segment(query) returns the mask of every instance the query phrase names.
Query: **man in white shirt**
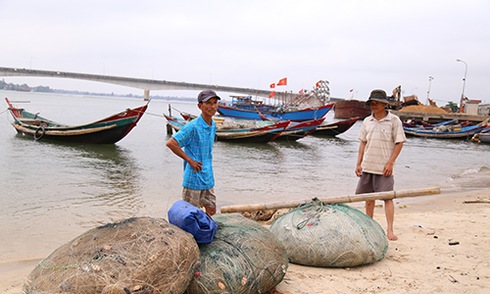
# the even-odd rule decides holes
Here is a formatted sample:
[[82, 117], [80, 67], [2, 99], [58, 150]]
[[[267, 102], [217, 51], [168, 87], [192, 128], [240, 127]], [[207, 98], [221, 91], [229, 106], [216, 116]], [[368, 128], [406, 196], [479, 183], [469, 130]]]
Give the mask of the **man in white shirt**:
[[[356, 190], [356, 194], [390, 191], [394, 191], [394, 183], [393, 172], [395, 162], [402, 149], [403, 145], [406, 139], [401, 120], [397, 116], [390, 113], [385, 109], [389, 103], [384, 90], [373, 90], [366, 104], [370, 106], [372, 114], [364, 119], [359, 135], [360, 143], [356, 168], [355, 173], [360, 178]], [[388, 239], [393, 241], [398, 239], [393, 231], [394, 213], [394, 204], [392, 199], [388, 200], [384, 200], [385, 206], [385, 212], [387, 223], [387, 235]], [[375, 202], [373, 199], [366, 201], [366, 214], [373, 218]]]

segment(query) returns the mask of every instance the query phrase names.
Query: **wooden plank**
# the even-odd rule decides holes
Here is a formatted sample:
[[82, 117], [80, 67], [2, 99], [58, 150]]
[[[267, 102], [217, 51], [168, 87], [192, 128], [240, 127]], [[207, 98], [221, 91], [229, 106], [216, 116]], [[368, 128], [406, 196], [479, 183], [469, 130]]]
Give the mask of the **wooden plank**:
[[[402, 198], [433, 195], [442, 193], [441, 192], [439, 187], [431, 187], [427, 188], [424, 188], [396, 191], [379, 192], [375, 193], [358, 194], [336, 197], [318, 198], [319, 201], [330, 204], [343, 203], [357, 202], [369, 200], [386, 200], [398, 198]], [[293, 208], [311, 202], [313, 199], [287, 202], [266, 203], [258, 204], [248, 204], [224, 206], [220, 209], [221, 213], [227, 213], [264, 210], [288, 208]]]

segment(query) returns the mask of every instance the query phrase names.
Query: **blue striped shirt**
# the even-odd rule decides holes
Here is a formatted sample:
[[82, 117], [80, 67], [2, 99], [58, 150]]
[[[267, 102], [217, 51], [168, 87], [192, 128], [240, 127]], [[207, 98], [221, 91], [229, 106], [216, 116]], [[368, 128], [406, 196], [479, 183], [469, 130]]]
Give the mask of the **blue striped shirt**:
[[211, 126], [205, 122], [201, 115], [200, 116], [185, 124], [173, 137], [188, 156], [194, 160], [202, 163], [202, 170], [199, 172], [195, 172], [189, 164], [184, 160], [184, 173], [182, 186], [194, 190], [207, 190], [213, 188], [215, 183], [212, 165], [212, 151], [214, 143], [216, 131], [216, 126], [213, 120], [212, 121]]

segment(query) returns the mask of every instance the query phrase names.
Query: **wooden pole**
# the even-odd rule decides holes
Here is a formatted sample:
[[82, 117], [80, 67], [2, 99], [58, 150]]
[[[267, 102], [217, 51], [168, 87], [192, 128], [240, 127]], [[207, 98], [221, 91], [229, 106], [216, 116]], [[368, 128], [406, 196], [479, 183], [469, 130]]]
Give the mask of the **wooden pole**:
[[[168, 135], [172, 135], [173, 134], [173, 130], [170, 124], [168, 122], [166, 126], [167, 132]], [[170, 103], [168, 106], [168, 110], [169, 116], [172, 116], [171, 108], [172, 110], [172, 108]]]
[[[357, 202], [369, 200], [387, 200], [391, 199], [431, 195], [440, 194], [441, 192], [439, 187], [432, 187], [428, 188], [423, 188], [406, 190], [381, 192], [351, 195], [336, 197], [318, 198], [318, 201], [330, 204], [343, 203]], [[221, 213], [246, 212], [264, 210], [269, 210], [285, 208], [292, 208], [297, 207], [303, 204], [309, 203], [314, 199], [307, 199], [309, 200], [304, 200], [285, 202], [255, 204], [233, 205], [220, 207]]]

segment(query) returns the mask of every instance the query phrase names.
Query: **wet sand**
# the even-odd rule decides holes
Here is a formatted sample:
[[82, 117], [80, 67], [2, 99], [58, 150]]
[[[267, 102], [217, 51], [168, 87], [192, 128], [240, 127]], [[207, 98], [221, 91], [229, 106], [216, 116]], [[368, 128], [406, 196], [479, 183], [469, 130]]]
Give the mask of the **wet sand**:
[[[375, 264], [354, 268], [338, 269], [309, 267], [291, 264], [284, 279], [276, 288], [276, 293], [487, 293], [490, 288], [490, 231], [490, 170], [460, 177], [449, 187], [441, 187], [442, 194], [425, 197], [418, 197], [418, 201], [405, 202], [401, 204], [395, 199], [395, 231], [399, 241], [390, 241], [388, 251], [384, 258]], [[0, 261], [0, 293], [22, 293], [22, 286], [27, 276], [42, 258], [24, 260], [10, 261]], [[384, 229], [386, 227], [383, 208], [379, 204], [375, 210], [375, 218]]]

